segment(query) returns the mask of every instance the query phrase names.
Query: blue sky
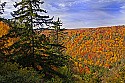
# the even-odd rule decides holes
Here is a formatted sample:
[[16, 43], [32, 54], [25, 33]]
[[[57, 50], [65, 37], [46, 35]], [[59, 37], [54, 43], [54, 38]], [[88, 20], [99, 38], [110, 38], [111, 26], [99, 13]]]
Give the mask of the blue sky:
[[[120, 25], [124, 25], [125, 23], [125, 0], [47, 0], [43, 1], [46, 2], [41, 6], [49, 12], [47, 14], [51, 16], [55, 16], [55, 20], [58, 16], [62, 20], [64, 29], [65, 28], [87, 28], [96, 27], [107, 26]], [[2, 2], [4, 1], [8, 2], [5, 8], [5, 14], [3, 16], [7, 18], [11, 18], [10, 14], [9, 13], [16, 9], [11, 5], [16, 1], [21, 1], [19, 0], [1, 0]]]

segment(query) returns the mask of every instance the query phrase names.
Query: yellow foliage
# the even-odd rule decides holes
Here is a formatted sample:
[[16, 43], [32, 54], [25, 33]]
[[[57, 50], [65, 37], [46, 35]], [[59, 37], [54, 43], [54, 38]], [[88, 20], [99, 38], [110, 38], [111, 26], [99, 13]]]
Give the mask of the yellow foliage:
[[[70, 36], [65, 40], [61, 41], [64, 42], [64, 46], [68, 48], [67, 49], [65, 53], [68, 55], [71, 55], [73, 59], [74, 58], [80, 56], [82, 57], [77, 58], [81, 63], [86, 64], [92, 64], [102, 66], [106, 66], [110, 65], [115, 62], [119, 60], [124, 56], [125, 50], [125, 28], [123, 27], [118, 28], [114, 26], [114, 27], [97, 28], [90, 30], [92, 29], [84, 29], [84, 31], [83, 33], [81, 29], [77, 30], [71, 30], [67, 31], [68, 33], [69, 34], [65, 36]], [[91, 59], [87, 58], [89, 53], [90, 55], [91, 53], [92, 57]], [[100, 37], [99, 39], [100, 35], [104, 36], [101, 39]], [[97, 61], [100, 60], [102, 61]], [[107, 65], [106, 62], [108, 63]], [[102, 62], [103, 61], [105, 62]]]
[[[12, 45], [17, 41], [20, 39], [18, 38], [12, 38], [8, 37], [5, 39], [0, 41], [0, 48], [2, 49], [3, 48], [7, 48]], [[1, 21], [0, 22], [0, 37], [2, 37], [4, 35], [8, 34], [8, 31], [12, 28], [10, 27], [5, 23]]]
[[1, 21], [0, 22], [0, 37], [2, 37], [4, 35], [8, 33], [8, 31], [10, 28], [8, 25]]

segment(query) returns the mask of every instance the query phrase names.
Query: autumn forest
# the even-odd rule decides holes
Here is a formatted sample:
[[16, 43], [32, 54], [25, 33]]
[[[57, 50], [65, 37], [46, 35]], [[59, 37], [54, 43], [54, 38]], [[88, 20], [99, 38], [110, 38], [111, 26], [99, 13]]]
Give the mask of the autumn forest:
[[[10, 12], [13, 18], [11, 19], [5, 19], [4, 17], [0, 16], [0, 83], [125, 83], [125, 25], [119, 26], [115, 26], [92, 28], [70, 29], [61, 29], [62, 23], [60, 17], [56, 20], [52, 17], [44, 15], [43, 13], [47, 13], [47, 11], [41, 8], [40, 4], [44, 4], [44, 2], [40, 0], [24, 0], [15, 3], [14, 6], [18, 10]], [[6, 2], [0, 4], [0, 15], [5, 14], [4, 13], [4, 7], [6, 6]], [[43, 27], [44, 24], [47, 28]], [[35, 30], [34, 27], [38, 27]]]

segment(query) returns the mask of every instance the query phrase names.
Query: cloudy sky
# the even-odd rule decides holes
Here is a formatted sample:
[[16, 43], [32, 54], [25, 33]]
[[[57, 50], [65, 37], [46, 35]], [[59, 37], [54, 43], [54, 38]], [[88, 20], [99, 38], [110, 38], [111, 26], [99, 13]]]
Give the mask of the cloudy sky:
[[[124, 25], [125, 23], [125, 0], [44, 0], [45, 3], [41, 6], [49, 12], [47, 14], [51, 16], [55, 16], [55, 20], [57, 17], [61, 17], [60, 18], [63, 23], [63, 27], [66, 28], [85, 28], [96, 27], [107, 26], [120, 25]], [[10, 12], [11, 12], [16, 9], [11, 5], [16, 1], [21, 1], [19, 0], [1, 0], [2, 3], [3, 1], [7, 2], [7, 4], [5, 8], [5, 12], [3, 16], [7, 18], [11, 18]]]

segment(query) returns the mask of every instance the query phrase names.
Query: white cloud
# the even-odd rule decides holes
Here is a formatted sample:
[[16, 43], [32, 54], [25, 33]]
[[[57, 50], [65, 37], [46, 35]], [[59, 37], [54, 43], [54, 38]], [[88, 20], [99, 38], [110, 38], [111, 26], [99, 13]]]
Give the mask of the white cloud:
[[[48, 12], [47, 14], [51, 16], [49, 17], [55, 16], [55, 18], [60, 17], [63, 23], [64, 27], [69, 28], [75, 28], [92, 27], [105, 26], [116, 25], [120, 25], [125, 24], [125, 0], [55, 0], [45, 0], [44, 6], [43, 4], [42, 7], [46, 9]], [[13, 6], [14, 2], [17, 1], [21, 1], [19, 0], [1, 0], [8, 2], [5, 8], [5, 12], [4, 17], [10, 18], [12, 16], [9, 13], [16, 9]], [[111, 5], [116, 5], [118, 4], [119, 6], [118, 10], [114, 10], [115, 8], [114, 9], [110, 8], [105, 8]], [[82, 9], [79, 9], [80, 8]]]
[[[124, 12], [125, 12], [123, 8], [118, 8], [118, 10], [116, 10], [117, 8], [118, 7], [114, 8], [116, 6], [113, 6], [113, 8], [110, 8], [110, 5], [116, 5], [114, 4], [118, 5], [117, 4], [119, 5], [120, 3], [120, 7], [124, 5], [125, 1], [125, 0], [76, 0], [78, 1], [74, 0], [67, 0], [67, 3], [65, 3], [65, 0], [63, 2], [59, 1], [65, 5], [65, 9], [67, 6], [67, 10], [66, 11], [56, 11], [59, 13], [57, 14], [58, 13], [53, 13], [53, 15], [60, 16], [61, 13], [61, 18], [63, 22], [65, 27], [70, 28], [74, 28], [87, 27], [91, 27], [106, 26], [117, 25], [121, 25], [125, 24], [124, 20], [125, 16], [123, 13]], [[83, 3], [83, 5], [88, 6], [89, 9], [87, 10], [80, 10], [76, 12], [77, 9], [76, 7], [76, 11], [75, 9], [74, 12], [67, 11], [68, 10], [72, 10], [69, 8], [74, 5], [80, 4]], [[108, 8], [105, 8], [106, 7]]]
[[60, 3], [59, 6], [61, 7], [65, 7], [67, 5]]
[[3, 15], [2, 16], [6, 18], [11, 18], [11, 17], [10, 13], [14, 11], [15, 10], [16, 10], [13, 5], [15, 4], [15, 2], [21, 1], [19, 0], [3, 0], [0, 2], [6, 2], [5, 8], [4, 9], [5, 11]]

